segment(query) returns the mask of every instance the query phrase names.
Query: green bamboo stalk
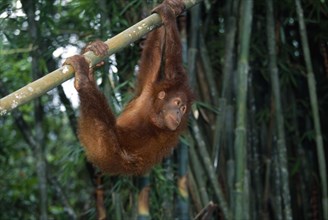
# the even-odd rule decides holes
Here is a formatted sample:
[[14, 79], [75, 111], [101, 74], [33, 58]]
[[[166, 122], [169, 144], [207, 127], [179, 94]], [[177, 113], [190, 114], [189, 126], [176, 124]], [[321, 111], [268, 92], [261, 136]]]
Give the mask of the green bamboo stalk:
[[209, 198], [207, 191], [206, 180], [204, 177], [205, 176], [203, 166], [202, 166], [195, 148], [195, 144], [193, 142], [190, 147], [190, 159], [193, 169], [193, 173], [195, 177], [195, 182], [197, 183], [197, 187], [200, 197], [202, 207], [204, 207], [210, 201]]
[[[201, 204], [201, 200], [199, 190], [195, 179], [198, 177], [195, 177], [193, 172], [189, 172], [188, 175], [188, 188], [192, 205], [193, 208], [190, 211], [191, 214], [197, 213], [202, 209], [203, 205]], [[190, 165], [189, 164], [189, 168], [187, 168], [191, 171], [192, 169]]]
[[244, 204], [245, 210], [250, 210], [244, 213], [244, 215], [243, 220], [249, 220], [250, 218], [250, 217], [251, 200], [253, 200], [253, 196], [251, 199], [249, 195], [250, 193], [250, 173], [248, 169], [245, 170], [244, 183], [244, 195], [245, 193], [244, 200]]
[[113, 204], [114, 206], [113, 217], [114, 215], [113, 219], [118, 220], [123, 220], [122, 207], [122, 201], [121, 194], [118, 192], [113, 192], [112, 194]]
[[317, 154], [318, 158], [318, 163], [321, 182], [322, 192], [323, 219], [328, 220], [328, 195], [326, 165], [325, 152], [324, 152], [322, 136], [321, 131], [320, 118], [318, 108], [318, 104], [316, 90], [315, 81], [310, 54], [309, 46], [308, 44], [307, 33], [304, 19], [303, 10], [301, 6], [300, 0], [295, 0], [297, 13], [298, 15], [300, 32], [303, 51], [307, 72], [307, 78], [309, 90], [312, 111], [314, 123], [316, 139]]
[[283, 220], [284, 219], [283, 216], [282, 203], [283, 205], [282, 198], [282, 191], [281, 187], [280, 187], [282, 183], [281, 182], [282, 179], [281, 174], [279, 167], [280, 162], [279, 161], [279, 153], [277, 152], [277, 148], [275, 148], [274, 150], [273, 148], [273, 153], [272, 157], [273, 161], [273, 177], [272, 177], [274, 181], [273, 188], [274, 195], [273, 198], [273, 207], [275, 215], [275, 219], [279, 220]]
[[190, 82], [192, 87], [195, 87], [196, 83], [196, 57], [198, 53], [198, 43], [199, 31], [200, 9], [199, 5], [197, 5], [191, 9], [191, 22], [190, 29], [191, 29], [190, 33], [191, 33], [189, 46], [188, 49], [188, 71]]
[[273, 96], [274, 100], [275, 114], [277, 137], [278, 137], [277, 144], [278, 157], [280, 169], [281, 177], [283, 206], [282, 204], [285, 219], [288, 220], [292, 219], [292, 214], [290, 201], [289, 178], [287, 158], [287, 152], [285, 138], [284, 125], [284, 121], [281, 104], [280, 85], [278, 74], [277, 61], [276, 62], [275, 39], [274, 24], [273, 5], [272, 0], [266, 0], [267, 16], [267, 39], [268, 43], [269, 63], [269, 70], [271, 78]]
[[229, 188], [228, 194], [229, 200], [228, 199], [230, 209], [233, 210], [235, 206], [234, 195], [234, 191], [232, 189], [234, 185], [235, 168], [235, 161], [231, 159], [227, 160], [227, 165], [226, 169], [227, 175], [227, 184]]
[[[174, 206], [173, 202], [175, 198], [174, 197], [172, 190], [171, 190], [168, 188], [165, 189], [166, 193], [162, 195], [162, 201], [163, 215], [170, 219], [174, 218], [174, 213], [176, 206]], [[163, 171], [161, 175], [166, 181], [167, 182], [173, 182], [175, 181], [173, 173], [175, 172], [174, 168], [176, 164], [173, 164], [173, 157], [171, 156], [167, 157], [162, 161], [162, 169]], [[176, 186], [177, 188], [179, 187], [177, 186]]]
[[[232, 84], [233, 80], [231, 80], [233, 71], [234, 52], [237, 27], [236, 16], [238, 1], [234, 0], [229, 0], [227, 3], [227, 20], [226, 27], [225, 46], [224, 61], [222, 72], [222, 88], [218, 106], [218, 113], [216, 118], [213, 144], [214, 148], [213, 153], [213, 159], [214, 167], [217, 169], [219, 165], [220, 153], [220, 145], [225, 146], [230, 150], [228, 153], [228, 158], [234, 157], [230, 152], [234, 148], [229, 146], [232, 142], [228, 140], [233, 140], [233, 133], [231, 129], [229, 129], [234, 127], [229, 126], [234, 120], [230, 117], [233, 113], [232, 100], [232, 94], [233, 88]], [[228, 185], [231, 192], [233, 184], [232, 185]]]
[[246, 160], [246, 112], [247, 90], [248, 70], [249, 68], [248, 63], [248, 59], [250, 42], [251, 30], [252, 16], [253, 0], [246, 0], [242, 2], [241, 9], [242, 9], [241, 13], [240, 40], [240, 52], [238, 60], [238, 80], [237, 105], [237, 122], [235, 130], [235, 158], [236, 162], [235, 185], [235, 203], [234, 216], [236, 220], [240, 220], [244, 219], [244, 215], [247, 211], [245, 206], [244, 201], [248, 200], [246, 197], [244, 185], [245, 175], [245, 170], [247, 169]]
[[226, 31], [225, 42], [225, 51], [223, 69], [223, 71], [221, 97], [225, 97], [227, 104], [230, 104], [232, 100], [232, 90], [233, 92], [232, 84], [233, 80], [231, 79], [234, 66], [234, 59], [235, 41], [237, 30], [237, 22], [236, 15], [238, 7], [238, 0], [229, 0], [228, 3], [229, 4], [227, 13], [228, 15], [226, 27], [227, 33]]
[[[74, 69], [70, 65], [66, 65], [56, 70], [33, 82], [32, 82], [18, 90], [1, 99], [0, 100], [0, 116], [4, 115], [16, 108], [42, 95], [66, 81], [74, 76]], [[157, 14], [152, 14], [146, 18], [136, 24], [110, 39], [104, 42], [109, 46], [108, 54], [104, 57], [97, 57], [90, 51], [84, 54], [87, 60], [89, 60], [92, 67], [98, 63], [103, 60], [107, 57], [121, 50], [135, 41], [139, 39], [144, 35], [151, 31], [157, 26], [161, 25], [161, 17]], [[188, 9], [202, 1], [203, 0], [184, 0], [185, 7]]]
[[232, 219], [232, 217], [223, 193], [221, 189], [221, 187], [217, 179], [215, 170], [214, 169], [211, 159], [207, 150], [206, 145], [204, 141], [203, 136], [194, 118], [191, 121], [192, 126], [191, 126], [197, 142], [198, 150], [201, 155], [205, 169], [209, 178], [209, 180], [213, 187], [214, 191], [215, 194], [218, 200], [219, 204], [220, 207], [225, 219], [230, 220]]
[[216, 116], [216, 120], [215, 129], [213, 137], [213, 141], [212, 160], [213, 160], [215, 169], [217, 168], [219, 161], [220, 145], [221, 135], [224, 123], [223, 122], [225, 116], [224, 112], [226, 104], [225, 103], [225, 99], [219, 98], [221, 99], [218, 99], [219, 95], [217, 91], [217, 87], [215, 82], [214, 75], [207, 48], [206, 47], [205, 40], [203, 34], [200, 34], [200, 53], [201, 59], [204, 65], [205, 74], [206, 76], [206, 80], [208, 83], [208, 85], [211, 97], [211, 100], [213, 100], [214, 107], [218, 109], [218, 112]]
[[227, 162], [227, 178], [228, 190], [229, 200], [228, 200], [230, 209], [233, 210], [234, 206], [234, 184], [235, 170], [236, 172], [235, 166], [236, 164], [234, 158], [234, 142], [233, 144], [234, 138], [235, 114], [235, 112], [234, 108], [232, 104], [230, 104], [225, 107], [225, 118], [223, 122], [225, 125], [224, 131], [225, 139], [225, 145], [228, 152], [227, 153], [228, 157]]
[[218, 101], [217, 97], [219, 96], [217, 91], [217, 87], [214, 79], [214, 75], [211, 62], [210, 59], [210, 55], [209, 57], [208, 51], [206, 47], [204, 36], [204, 34], [200, 33], [200, 53], [201, 59], [204, 65], [205, 75], [206, 75], [206, 79], [208, 83], [210, 94], [216, 108], [218, 105]]
[[263, 187], [262, 165], [260, 161], [259, 146], [259, 129], [256, 120], [256, 115], [257, 111], [256, 107], [254, 89], [253, 81], [251, 79], [249, 82], [249, 99], [248, 104], [249, 102], [250, 109], [248, 113], [248, 132], [249, 132], [248, 136], [250, 140], [249, 142], [250, 148], [250, 155], [248, 156], [249, 160], [252, 164], [251, 179], [252, 185], [253, 185], [251, 193], [252, 193], [254, 199], [250, 199], [250, 207], [252, 208], [250, 216], [251, 216], [251, 219], [262, 219], [260, 215], [263, 210], [262, 209], [264, 203], [262, 203], [263, 199]]
[[[228, 127], [229, 127], [227, 123], [232, 123], [227, 118], [230, 112], [228, 112], [231, 107], [231, 97], [233, 88], [231, 79], [233, 70], [234, 51], [235, 45], [235, 39], [237, 27], [237, 23], [235, 17], [237, 9], [237, 1], [233, 0], [227, 1], [227, 20], [226, 27], [225, 46], [224, 61], [222, 72], [222, 88], [220, 97], [218, 101], [218, 113], [216, 118], [213, 145], [213, 158], [214, 166], [217, 170], [219, 164], [220, 154], [220, 145], [226, 146], [230, 149], [227, 142], [228, 142], [230, 132], [228, 131]], [[232, 157], [232, 154], [228, 154], [228, 158]]]
[[223, 141], [225, 133], [225, 127], [226, 109], [227, 105], [226, 104], [226, 99], [224, 98], [219, 98], [218, 101], [216, 118], [215, 125], [215, 129], [213, 132], [213, 145], [212, 156], [213, 164], [215, 169], [218, 169], [221, 150], [222, 143], [224, 147], [224, 145]]

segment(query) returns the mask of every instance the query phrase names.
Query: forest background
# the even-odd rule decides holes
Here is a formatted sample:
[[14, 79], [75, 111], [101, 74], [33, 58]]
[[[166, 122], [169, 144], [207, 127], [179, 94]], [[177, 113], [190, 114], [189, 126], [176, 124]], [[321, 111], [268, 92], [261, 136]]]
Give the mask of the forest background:
[[[326, 167], [328, 132], [327, 116], [328, 102], [328, 5], [326, 0], [264, 1], [240, 0], [204, 0], [178, 18], [184, 52], [184, 62], [197, 98], [192, 111], [188, 130], [181, 138], [181, 142], [172, 155], [143, 177], [120, 177], [103, 175], [86, 162], [83, 151], [76, 137], [76, 122], [78, 115], [78, 103], [72, 80], [61, 85], [42, 96], [0, 117], [0, 219], [95, 219], [163, 219], [302, 219], [307, 220], [328, 219], [327, 174]], [[79, 52], [85, 44], [96, 39], [107, 40], [149, 15], [150, 10], [161, 2], [156, 0], [114, 0], [75, 0], [25, 0], [2, 0], [0, 4], [0, 97], [4, 97], [25, 85], [60, 67], [65, 58]], [[144, 37], [108, 58], [105, 67], [96, 72], [99, 88], [105, 93], [109, 103], [117, 113], [132, 96]]]

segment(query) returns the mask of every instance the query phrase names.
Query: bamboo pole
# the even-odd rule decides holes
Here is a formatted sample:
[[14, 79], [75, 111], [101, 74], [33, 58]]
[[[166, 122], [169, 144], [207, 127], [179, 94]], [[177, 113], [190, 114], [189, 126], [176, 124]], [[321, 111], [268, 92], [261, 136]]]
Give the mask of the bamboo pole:
[[243, 18], [240, 24], [240, 43], [239, 41], [240, 50], [238, 60], [238, 82], [237, 103], [237, 109], [236, 120], [234, 150], [235, 148], [235, 160], [236, 164], [235, 171], [235, 196], [234, 219], [239, 220], [243, 220], [245, 216], [245, 213], [249, 213], [248, 212], [245, 202], [247, 199], [247, 193], [245, 190], [245, 177], [247, 168], [246, 157], [247, 159], [246, 142], [246, 116], [247, 108], [246, 110], [247, 102], [247, 85], [249, 66], [248, 61], [249, 57], [249, 53], [251, 30], [253, 7], [253, 0], [246, 0], [242, 1], [241, 12], [241, 18]]
[[318, 107], [317, 95], [316, 92], [315, 79], [313, 71], [312, 64], [310, 56], [310, 52], [308, 43], [306, 27], [305, 26], [303, 11], [300, 0], [295, 0], [297, 13], [298, 15], [300, 32], [303, 51], [307, 72], [307, 78], [309, 90], [312, 111], [315, 131], [317, 152], [319, 169], [322, 191], [323, 220], [328, 220], [328, 193], [326, 163], [325, 155], [321, 131], [320, 118]]
[[[66, 81], [74, 76], [74, 69], [69, 65], [65, 65], [35, 81], [30, 83], [18, 90], [0, 99], [0, 116], [4, 115], [16, 108], [42, 95]], [[155, 28], [161, 24], [161, 17], [157, 14], [152, 14], [119, 34], [104, 42], [109, 46], [108, 53], [106, 57], [97, 57], [90, 51], [84, 54], [84, 55], [89, 62], [92, 67], [107, 57], [119, 51], [130, 44], [139, 39], [144, 35], [151, 31]], [[185, 7], [188, 9], [202, 1], [203, 0], [184, 0]]]
[[199, 194], [201, 206], [203, 207], [204, 206], [210, 201], [209, 196], [207, 190], [206, 179], [204, 178], [205, 174], [204, 168], [202, 164], [201, 163], [199, 156], [201, 156], [196, 151], [195, 147], [195, 143], [192, 143], [189, 148], [190, 160], [191, 161], [190, 164], [192, 164], [193, 172], [192, 172], [195, 178], [195, 182], [197, 185], [197, 190]]
[[227, 220], [231, 220], [233, 219], [223, 192], [220, 184], [217, 179], [216, 173], [212, 164], [212, 162], [209, 154], [207, 150], [206, 144], [204, 140], [203, 135], [201, 131], [194, 118], [192, 118], [191, 123], [191, 127], [193, 131], [197, 145], [197, 147], [203, 163], [209, 179], [209, 181], [213, 187], [214, 193], [218, 200], [219, 206], [225, 219]]
[[267, 16], [267, 39], [268, 43], [269, 63], [269, 70], [271, 78], [271, 83], [274, 101], [276, 125], [276, 129], [278, 138], [277, 143], [277, 148], [279, 164], [278, 163], [281, 179], [282, 199], [284, 210], [284, 219], [288, 220], [292, 219], [292, 213], [290, 201], [289, 178], [287, 158], [287, 151], [285, 138], [284, 123], [284, 119], [282, 111], [280, 89], [280, 84], [278, 75], [278, 71], [276, 57], [275, 44], [274, 21], [273, 8], [273, 4], [272, 0], [266, 0]]

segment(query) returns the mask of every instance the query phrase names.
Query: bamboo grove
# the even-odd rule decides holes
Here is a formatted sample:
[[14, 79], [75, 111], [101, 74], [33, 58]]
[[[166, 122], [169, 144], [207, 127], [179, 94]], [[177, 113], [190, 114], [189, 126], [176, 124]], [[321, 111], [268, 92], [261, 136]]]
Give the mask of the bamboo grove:
[[[183, 134], [179, 145], [170, 156], [144, 176], [136, 177], [109, 176], [101, 173], [87, 162], [77, 139], [78, 104], [72, 82], [73, 70], [67, 76], [60, 76], [61, 64], [65, 58], [78, 52], [86, 43], [96, 39], [103, 39], [110, 47], [110, 57], [105, 59], [106, 65], [95, 73], [99, 87], [103, 91], [111, 106], [119, 114], [123, 107], [132, 97], [144, 35], [161, 22], [157, 15], [148, 16], [151, 9], [159, 4], [160, 0], [147, 1], [99, 0], [94, 2], [86, 0], [70, 1], [31, 1], [5, 0], [0, 3], [0, 152], [0, 219], [173, 219], [233, 219], [242, 220], [253, 219], [276, 220], [281, 219], [328, 220], [327, 155], [328, 128], [327, 124], [328, 98], [328, 10], [327, 0], [290, 0], [283, 2], [270, 0], [260, 1], [249, 0], [201, 1], [185, 0], [187, 11], [177, 18], [182, 41], [184, 64], [189, 75], [196, 98], [189, 121], [188, 130]], [[94, 64], [100, 61], [91, 54], [85, 54]]]

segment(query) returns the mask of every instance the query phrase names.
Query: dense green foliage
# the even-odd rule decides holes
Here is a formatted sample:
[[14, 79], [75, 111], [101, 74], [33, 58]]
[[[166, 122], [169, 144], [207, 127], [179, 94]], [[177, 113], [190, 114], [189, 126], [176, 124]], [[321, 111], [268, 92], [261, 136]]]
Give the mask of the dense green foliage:
[[[294, 1], [273, 1], [273, 21], [268, 21], [267, 1], [247, 1], [252, 7], [249, 11], [237, 0], [215, 1], [205, 0], [201, 4], [191, 9], [187, 14], [187, 20], [179, 19], [185, 55], [185, 63], [197, 97], [190, 120], [189, 129], [181, 139], [184, 150], [175, 151], [172, 156], [154, 168], [141, 184], [141, 178], [104, 176], [101, 180], [104, 189], [105, 209], [109, 219], [150, 219], [147, 214], [141, 215], [138, 206], [138, 194], [143, 187], [150, 183], [149, 212], [152, 219], [172, 219], [175, 215], [182, 219], [192, 219], [198, 215], [209, 220], [211, 216], [228, 218], [243, 215], [240, 219], [288, 219], [290, 208], [293, 219], [324, 219], [324, 187], [323, 174], [327, 168], [321, 166], [327, 156], [327, 149], [318, 158], [318, 141], [322, 136], [323, 146], [328, 146], [328, 119], [325, 114], [328, 110], [328, 8], [326, 0], [307, 0], [301, 1], [307, 31], [306, 35], [309, 45], [309, 57], [312, 63], [313, 74], [304, 60], [306, 52], [299, 26], [299, 18]], [[78, 106], [72, 80], [32, 102], [24, 105], [0, 118], [0, 219], [95, 219], [97, 206], [95, 198], [96, 186], [95, 171], [85, 160], [84, 153], [76, 137], [76, 119], [78, 115]], [[58, 68], [66, 57], [79, 52], [86, 43], [96, 39], [107, 39], [119, 33], [142, 19], [161, 1], [123, 0], [31, 1], [1, 0], [0, 5], [0, 97], [3, 97], [47, 73]], [[122, 107], [132, 96], [142, 39], [108, 59], [105, 66], [96, 72], [97, 82], [106, 95], [111, 106], [119, 113]], [[314, 74], [317, 103], [312, 103], [308, 84]], [[321, 123], [319, 131], [315, 129], [314, 118], [318, 118]], [[187, 171], [189, 195], [183, 187]], [[249, 40], [245, 40], [246, 34], [245, 28], [250, 31]], [[251, 19], [249, 26], [242, 22]], [[318, 114], [313, 110], [313, 105], [318, 108]], [[241, 104], [239, 95], [245, 95]], [[185, 149], [186, 145], [189, 150], [189, 159]], [[290, 201], [286, 196], [286, 191], [290, 196]]]

